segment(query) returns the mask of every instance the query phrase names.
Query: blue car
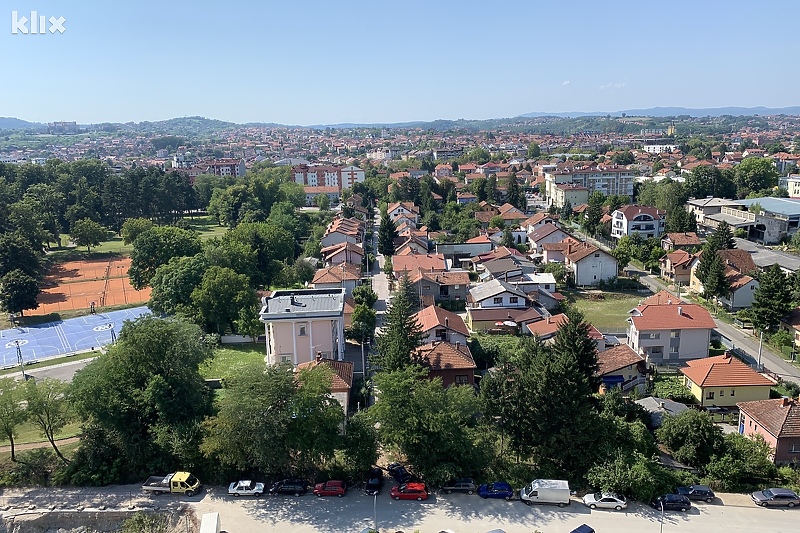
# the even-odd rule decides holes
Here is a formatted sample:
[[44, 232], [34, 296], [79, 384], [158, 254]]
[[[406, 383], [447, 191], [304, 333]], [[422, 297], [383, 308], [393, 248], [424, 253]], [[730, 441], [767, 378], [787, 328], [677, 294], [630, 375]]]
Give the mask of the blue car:
[[514, 491], [509, 483], [505, 482], [495, 482], [493, 483], [485, 484], [478, 486], [478, 495], [483, 498], [496, 498], [508, 500], [512, 499], [514, 495]]

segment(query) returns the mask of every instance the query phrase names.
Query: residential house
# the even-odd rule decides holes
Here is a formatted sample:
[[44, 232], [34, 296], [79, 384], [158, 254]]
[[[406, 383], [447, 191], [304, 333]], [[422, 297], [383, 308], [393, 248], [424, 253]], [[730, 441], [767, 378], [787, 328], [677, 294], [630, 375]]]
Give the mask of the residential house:
[[568, 237], [560, 242], [552, 243], [545, 243], [542, 247], [542, 263], [546, 264], [554, 262], [563, 263], [565, 262], [565, 255], [571, 253], [572, 249], [582, 243], [572, 237]]
[[800, 400], [785, 397], [776, 399], [766, 399], [758, 401], [746, 401], [737, 403], [740, 412], [739, 427], [739, 433], [749, 436], [761, 435], [774, 451], [772, 457], [774, 463], [779, 466], [784, 465], [795, 465], [800, 459]]
[[467, 299], [469, 307], [488, 308], [498, 307], [509, 308], [528, 308], [528, 301], [524, 292], [503, 281], [497, 279], [493, 279], [470, 289]]
[[[718, 299], [727, 309], [736, 310], [751, 307], [755, 293], [758, 287], [758, 281], [748, 274], [759, 270], [750, 254], [746, 250], [736, 249], [726, 249], [716, 252], [724, 264], [724, 273], [730, 285], [731, 289], [728, 294]], [[703, 285], [697, 277], [697, 271], [702, 255], [702, 251], [696, 255], [691, 264], [690, 289], [698, 293], [703, 292]]]
[[245, 163], [244, 159], [226, 158], [212, 160], [206, 165], [206, 173], [219, 176], [242, 177], [245, 175], [246, 171]]
[[628, 319], [629, 327], [627, 342], [632, 349], [644, 357], [648, 365], [679, 365], [691, 360], [707, 357], [711, 338], [711, 331], [717, 326], [707, 310], [696, 304], [688, 304], [676, 301], [671, 303], [658, 305], [644, 303], [632, 310]]
[[396, 222], [400, 217], [407, 218], [415, 223], [415, 225], [419, 223], [419, 207], [412, 203], [408, 202], [396, 202], [388, 205], [387, 210], [387, 215], [391, 220]]
[[460, 315], [444, 309], [435, 305], [429, 305], [412, 316], [420, 326], [423, 336], [423, 343], [430, 343], [440, 341], [445, 341], [454, 344], [466, 344], [470, 334], [464, 321]]
[[499, 214], [503, 219], [506, 226], [513, 225], [519, 225], [529, 217], [524, 212], [509, 203], [505, 203], [497, 209]]
[[563, 314], [549, 315], [538, 321], [531, 322], [526, 325], [527, 333], [537, 337], [542, 341], [547, 341], [553, 339], [557, 333], [560, 326], [568, 321], [567, 315]]
[[635, 403], [641, 406], [650, 413], [650, 427], [654, 429], [661, 427], [665, 416], [675, 416], [689, 409], [687, 405], [668, 399], [651, 396], [643, 399], [636, 400]]
[[535, 317], [531, 318], [530, 311], [537, 308], [511, 307], [487, 307], [483, 308], [473, 307], [467, 307], [465, 322], [471, 331], [476, 332], [485, 332], [497, 328], [497, 325], [506, 322], [510, 322], [512, 327], [516, 326], [521, 317], [528, 318], [529, 321], [534, 321]]
[[320, 241], [323, 249], [336, 244], [340, 244], [344, 242], [350, 242], [354, 244], [358, 244], [362, 241], [364, 233], [364, 222], [355, 218], [335, 218], [328, 226], [323, 236]]
[[513, 255], [503, 257], [482, 263], [484, 271], [479, 277], [483, 281], [490, 279], [499, 279], [512, 282], [519, 278], [524, 274], [535, 273], [537, 269], [535, 264], [527, 258]]
[[524, 229], [529, 233], [532, 233], [546, 224], [556, 224], [558, 217], [555, 215], [551, 215], [545, 212], [541, 212], [533, 215], [521, 223], [520, 227]]
[[722, 407], [733, 407], [740, 401], [752, 401], [769, 399], [771, 387], [775, 385], [774, 381], [755, 371], [751, 367], [729, 353], [719, 356], [687, 361], [686, 366], [679, 369], [684, 377], [684, 384], [698, 401], [701, 407], [715, 406]]
[[344, 310], [345, 288], [327, 289], [277, 290], [268, 296], [262, 297], [262, 307], [260, 313], [260, 320], [265, 323], [266, 343], [266, 364], [275, 364], [286, 362], [292, 363], [295, 367], [301, 363], [315, 360], [318, 355], [326, 359], [342, 360], [344, 353]]
[[443, 341], [437, 341], [417, 347], [413, 355], [414, 359], [418, 361], [429, 369], [428, 379], [441, 378], [443, 387], [448, 387], [452, 385], [474, 385], [474, 374], [477, 367], [469, 347], [465, 344], [450, 343]]
[[571, 236], [554, 224], [544, 224], [533, 232], [529, 233], [527, 237], [530, 248], [534, 253], [542, 255], [543, 250], [543, 245], [546, 243], [555, 243], [560, 242]]
[[312, 288], [321, 289], [329, 289], [344, 288], [347, 296], [352, 296], [353, 289], [359, 285], [362, 277], [361, 264], [344, 263], [335, 264], [322, 269], [317, 270], [311, 282]]
[[780, 320], [780, 328], [789, 332], [794, 340], [794, 345], [796, 349], [800, 346], [800, 307], [796, 307], [785, 317]]
[[621, 344], [598, 352], [597, 358], [598, 362], [598, 369], [597, 374], [606, 390], [617, 387], [624, 393], [636, 388], [638, 392], [644, 392], [646, 382], [647, 366], [643, 358], [626, 344]]
[[457, 201], [458, 205], [466, 205], [472, 203], [477, 202], [478, 196], [466, 191], [456, 193]]
[[[527, 231], [521, 228], [510, 229], [512, 244], [517, 245], [527, 243]], [[505, 236], [505, 228], [499, 228], [495, 230], [493, 229], [488, 230], [490, 233], [489, 238], [496, 245], [501, 245]]]
[[331, 392], [332, 397], [338, 401], [342, 407], [344, 414], [348, 414], [350, 392], [353, 382], [353, 363], [348, 361], [339, 361], [322, 358], [317, 358], [314, 360], [302, 363], [296, 366], [296, 371], [307, 369], [312, 369], [318, 366], [326, 366], [331, 369], [332, 373]]
[[670, 281], [670, 283], [687, 287], [691, 285], [692, 265], [695, 256], [687, 251], [681, 249], [677, 249], [661, 257], [659, 262], [661, 277]]
[[574, 183], [558, 183], [553, 189], [553, 197], [550, 205], [562, 210], [567, 203], [571, 206], [576, 206], [588, 203], [589, 189], [585, 186]]
[[429, 305], [452, 301], [466, 302], [470, 283], [468, 271], [456, 270], [440, 272], [438, 271], [432, 272], [419, 269], [409, 273], [409, 281], [415, 287], [423, 305]]
[[702, 246], [702, 242], [695, 232], [683, 232], [679, 233], [668, 233], [661, 239], [662, 248], [666, 251], [671, 251], [675, 249], [690, 250], [698, 249]]
[[660, 237], [665, 232], [666, 218], [666, 211], [661, 210], [654, 207], [634, 205], [622, 206], [611, 214], [612, 218], [611, 236], [616, 239], [637, 234], [644, 239]]
[[579, 286], [594, 286], [617, 278], [618, 272], [618, 263], [616, 258], [593, 244], [583, 243], [572, 248], [565, 256], [565, 267], [572, 272], [575, 284]]
[[442, 254], [419, 254], [411, 252], [405, 255], [396, 255], [392, 257], [392, 265], [395, 278], [399, 279], [405, 274], [410, 276], [419, 271], [430, 272], [443, 272], [449, 269]]
[[480, 235], [471, 239], [464, 243], [434, 243], [435, 254], [442, 254], [450, 264], [458, 266], [464, 266], [469, 269], [473, 266], [472, 258], [489, 252], [493, 249], [493, 244], [486, 235]]
[[501, 246], [489, 251], [470, 258], [470, 262], [474, 270], [479, 271], [484, 270], [484, 265], [491, 261], [512, 255], [522, 258], [525, 255], [515, 249], [510, 247]]
[[343, 263], [359, 264], [363, 263], [364, 251], [362, 247], [351, 242], [346, 241], [340, 243], [331, 245], [321, 249], [321, 253], [323, 261], [326, 265], [335, 265]]
[[395, 247], [395, 255], [427, 254], [428, 249], [427, 239], [424, 239], [412, 234], [409, 234], [399, 237], [403, 242]]

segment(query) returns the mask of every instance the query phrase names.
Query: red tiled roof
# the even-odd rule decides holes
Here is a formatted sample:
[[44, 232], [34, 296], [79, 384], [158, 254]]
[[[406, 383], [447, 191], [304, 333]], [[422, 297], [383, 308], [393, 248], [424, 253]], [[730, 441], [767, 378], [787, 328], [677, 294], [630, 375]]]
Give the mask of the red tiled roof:
[[681, 233], [669, 233], [665, 236], [676, 246], [698, 246], [702, 244], [699, 238], [695, 232], [685, 232]]
[[410, 253], [407, 255], [397, 255], [392, 258], [392, 266], [395, 273], [400, 275], [404, 272], [408, 272], [410, 276], [416, 271], [420, 269], [427, 271], [446, 271], [445, 257], [441, 254], [422, 254]]
[[547, 338], [555, 334], [562, 323], [568, 322], [568, 318], [564, 313], [550, 316], [546, 319], [528, 324], [527, 327], [532, 335], [537, 335], [543, 338]]
[[727, 354], [719, 356], [689, 361], [685, 367], [679, 370], [694, 383], [701, 387], [716, 387], [769, 386], [774, 385], [773, 381], [756, 372], [737, 358]]
[[342, 263], [321, 269], [316, 272], [312, 281], [313, 284], [340, 283], [343, 281], [352, 281], [361, 279], [361, 266], [349, 263]]
[[681, 302], [677, 296], [673, 294], [666, 290], [662, 290], [657, 293], [644, 299], [640, 305], [661, 305], [680, 304]]
[[800, 438], [800, 402], [796, 400], [787, 400], [780, 398], [774, 399], [736, 403], [740, 411], [750, 417], [775, 437], [784, 438]]
[[618, 210], [624, 215], [627, 220], [630, 220], [634, 217], [640, 214], [646, 214], [651, 216], [656, 219], [664, 218], [667, 212], [650, 206], [643, 206], [634, 204], [632, 205], [627, 205], [619, 208]]
[[[717, 326], [707, 310], [697, 304], [677, 303], [670, 305], [657, 305], [643, 304], [636, 308], [642, 316], [631, 316], [630, 319], [638, 331], [676, 329], [712, 329]], [[681, 314], [677, 314], [680, 307]]]
[[639, 363], [645, 360], [626, 344], [621, 344], [598, 353], [597, 357], [598, 361], [598, 370], [597, 375], [602, 376], [621, 369], [631, 365]]
[[466, 325], [461, 317], [457, 314], [434, 305], [431, 305], [413, 315], [420, 325], [423, 331], [428, 331], [437, 327], [446, 327], [466, 336], [470, 335]]
[[421, 346], [416, 349], [416, 355], [427, 365], [433, 370], [470, 369], [477, 368], [474, 359], [468, 346], [464, 345], [457, 345], [442, 341], [432, 342]]
[[346, 392], [350, 390], [353, 380], [353, 363], [346, 361], [339, 361], [325, 358], [306, 362], [297, 365], [297, 370], [306, 369], [312, 369], [321, 364], [329, 366], [333, 371], [333, 381], [331, 387], [331, 392]]

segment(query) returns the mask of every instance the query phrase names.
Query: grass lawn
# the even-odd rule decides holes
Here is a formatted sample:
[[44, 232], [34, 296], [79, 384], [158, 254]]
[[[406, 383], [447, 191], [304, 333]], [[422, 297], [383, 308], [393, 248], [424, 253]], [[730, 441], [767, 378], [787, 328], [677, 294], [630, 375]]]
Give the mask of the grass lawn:
[[[96, 357], [100, 355], [99, 350], [94, 352], [87, 352], [74, 355], [54, 358], [31, 364], [25, 365], [26, 372], [37, 369], [56, 365], [69, 362], [73, 362], [85, 359]], [[0, 371], [0, 376], [16, 373], [20, 371], [19, 367], [17, 366]]]
[[199, 233], [201, 239], [204, 240], [210, 239], [216, 237], [220, 237], [230, 229], [228, 227], [219, 225], [213, 217], [209, 216], [200, 216], [192, 219], [186, 218], [185, 220], [191, 224], [192, 228]]
[[[47, 440], [31, 422], [27, 422], [18, 427], [18, 431], [15, 437], [15, 445], [36, 442], [44, 442]], [[78, 436], [81, 433], [80, 422], [75, 422], [66, 425], [62, 430], [55, 435], [55, 440]], [[0, 445], [9, 445], [8, 440], [0, 440]]]
[[585, 315], [586, 320], [602, 331], [607, 330], [625, 330], [628, 326], [626, 320], [629, 316], [628, 312], [639, 304], [646, 295], [638, 294], [603, 292], [603, 300], [590, 300], [587, 293], [569, 292], [565, 294], [571, 303]]
[[213, 359], [205, 362], [200, 368], [200, 372], [204, 378], [209, 379], [218, 378], [223, 379], [231, 377], [237, 374], [240, 369], [254, 363], [264, 365], [265, 347], [263, 343], [254, 344], [234, 345], [215, 349]]

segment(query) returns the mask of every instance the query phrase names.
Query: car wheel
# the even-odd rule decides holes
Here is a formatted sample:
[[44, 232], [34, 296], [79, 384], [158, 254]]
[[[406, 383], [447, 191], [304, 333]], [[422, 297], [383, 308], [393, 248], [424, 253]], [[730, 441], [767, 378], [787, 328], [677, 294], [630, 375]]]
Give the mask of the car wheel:
[[337, 497], [342, 498], [343, 496], [343, 494], [339, 493], [341, 494], [337, 494]]
[[394, 498], [397, 502], [398, 500], [399, 502], [400, 498], [399, 496], [395, 496]]
[[194, 492], [190, 490], [189, 490], [185, 492], [186, 497], [190, 497], [194, 496]]
[[474, 491], [470, 490], [468, 490], [467, 493], [469, 495], [473, 495]]
[[615, 510], [618, 511], [619, 511], [623, 508], [619, 505], [617, 505], [616, 507], [615, 505]]
[[511, 499], [511, 497], [510, 496], [506, 496], [505, 499], [506, 501], [510, 501]]
[[298, 491], [297, 490], [294, 494], [295, 497], [299, 497], [300, 496], [300, 492]]
[[565, 507], [566, 503], [565, 505], [562, 501], [562, 503], [560, 503], [559, 502], [558, 507], [561, 508]]
[[448, 495], [452, 493], [452, 490], [448, 490], [447, 489], [446, 494], [448, 494]]
[[422, 497], [417, 497], [417, 499], [416, 497], [417, 501], [422, 501]]
[[592, 504], [588, 507], [590, 507], [590, 509], [594, 510], [598, 507], [594, 504]]
[[713, 498], [708, 498], [704, 501], [706, 501], [706, 503], [711, 503], [713, 502]]
[[686, 512], [688, 509], [685, 507], [681, 507], [680, 510], [682, 512]]
[[[316, 498], [317, 497], [318, 497], [322, 496], [318, 493], [315, 493]], [[295, 496], [297, 496], [300, 494], [295, 493]]]
[[795, 505], [795, 503], [793, 502], [789, 502], [788, 505], [789, 508], [793, 508]]
[[527, 506], [531, 506], [532, 504], [532, 502], [528, 500], [525, 500], [524, 502]]
[[259, 497], [263, 495], [264, 494], [260, 492], [256, 492], [255, 494], [254, 492], [254, 497], [258, 498]]
[[239, 497], [241, 495], [238, 493], [233, 493], [234, 498], [235, 497]]

